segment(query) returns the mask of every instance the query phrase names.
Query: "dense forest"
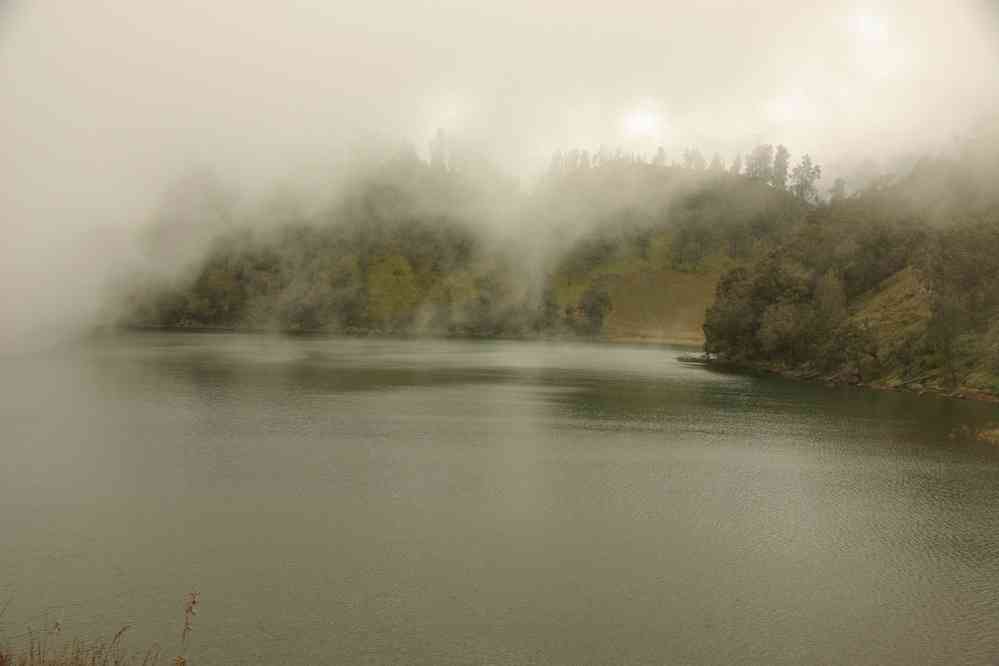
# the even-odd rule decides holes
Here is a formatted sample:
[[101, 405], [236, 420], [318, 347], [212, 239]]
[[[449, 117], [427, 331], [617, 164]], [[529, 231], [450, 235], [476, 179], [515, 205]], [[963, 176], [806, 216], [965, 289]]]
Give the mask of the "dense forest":
[[[168, 191], [148, 230], [149, 264], [119, 296], [119, 325], [170, 328], [234, 328], [355, 333], [481, 336], [597, 336], [619, 339], [702, 341], [710, 359], [839, 381], [999, 393], [999, 196], [990, 179], [999, 166], [990, 138], [966, 142], [953, 156], [921, 159], [908, 174], [881, 176], [850, 192], [842, 178], [820, 191], [821, 168], [806, 155], [794, 162], [785, 146], [762, 145], [728, 164], [689, 149], [671, 163], [662, 149], [648, 157], [604, 150], [556, 152], [547, 173], [527, 192], [484, 161], [469, 157], [439, 134], [425, 162], [408, 150], [367, 162], [320, 199], [281, 193], [251, 206], [239, 205], [212, 174], [192, 174]], [[198, 251], [179, 258], [158, 256], [155, 247], [185, 248], [178, 238], [193, 238]]]
[[823, 377], [835, 381], [951, 391], [961, 394], [999, 394], [999, 194], [994, 185], [999, 156], [985, 147], [995, 145], [990, 136], [967, 142], [956, 157], [924, 159], [902, 178], [888, 176], [849, 196], [837, 189], [827, 202], [810, 208], [804, 218], [787, 229], [776, 246], [743, 265], [728, 271], [718, 283], [715, 301], [705, 316], [706, 352], [722, 360], [760, 365], [801, 376]]
[[[540, 184], [527, 194], [484, 162], [457, 158], [457, 151], [434, 148], [428, 162], [404, 151], [370, 163], [336, 186], [335, 193], [318, 203], [283, 192], [249, 208], [239, 205], [211, 173], [193, 173], [168, 191], [147, 232], [150, 268], [129, 282], [121, 324], [170, 328], [235, 328], [384, 333], [415, 333], [482, 336], [603, 335], [615, 311], [628, 313], [628, 303], [615, 304], [615, 294], [636, 292], [625, 283], [651, 276], [631, 311], [663, 296], [663, 290], [687, 280], [695, 311], [685, 324], [688, 337], [698, 338], [703, 312], [721, 270], [730, 263], [745, 261], [807, 209], [807, 203], [766, 180], [690, 161], [678, 166], [621, 153], [590, 157], [583, 151], [560, 152]], [[210, 248], [180, 258], [160, 255], [162, 247], [175, 254], [187, 246]], [[630, 323], [632, 334], [640, 335], [649, 322]], [[670, 337], [654, 330], [650, 337]], [[170, 264], [174, 271], [155, 270]]]

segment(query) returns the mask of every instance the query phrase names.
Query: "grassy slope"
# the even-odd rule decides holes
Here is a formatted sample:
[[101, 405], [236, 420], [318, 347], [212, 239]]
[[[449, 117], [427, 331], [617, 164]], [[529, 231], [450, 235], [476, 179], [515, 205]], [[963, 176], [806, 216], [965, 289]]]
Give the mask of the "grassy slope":
[[705, 311], [712, 301], [720, 272], [708, 271], [701, 273], [685, 273], [667, 269], [660, 270], [632, 272], [619, 275], [610, 285], [612, 309], [606, 324], [607, 335], [610, 339], [627, 340], [640, 340], [702, 344], [704, 340], [703, 329]]
[[585, 276], [571, 276], [563, 273], [555, 276], [556, 299], [560, 307], [577, 302], [584, 291], [596, 282], [604, 283], [610, 296], [611, 306], [605, 325], [605, 335], [609, 340], [702, 344], [704, 340], [703, 326], [705, 311], [713, 302], [717, 281], [731, 263], [727, 258], [718, 256], [709, 258], [695, 271], [679, 271], [671, 268], [669, 232], [661, 232], [654, 237], [649, 257], [619, 256], [596, 267]]
[[896, 352], [908, 346], [919, 348], [918, 342], [925, 336], [930, 316], [930, 295], [917, 273], [910, 266], [888, 278], [875, 290], [862, 297], [851, 309], [851, 320], [869, 326], [878, 343], [878, 354], [886, 363], [881, 378], [871, 385], [886, 388], [909, 388], [976, 397], [984, 397], [981, 393], [999, 394], [999, 378], [984, 358], [969, 348], [958, 387], [950, 385], [944, 371], [926, 357], [927, 351], [917, 352], [909, 362], [904, 364], [897, 359]]
[[[906, 268], [883, 281], [876, 291], [866, 294], [853, 307], [851, 318], [854, 322], [869, 326], [878, 342], [879, 355], [884, 358], [893, 354], [903, 346], [922, 337], [925, 333], [930, 314], [930, 296], [914, 269]], [[903, 375], [908, 368], [892, 368], [885, 382], [905, 382]]]

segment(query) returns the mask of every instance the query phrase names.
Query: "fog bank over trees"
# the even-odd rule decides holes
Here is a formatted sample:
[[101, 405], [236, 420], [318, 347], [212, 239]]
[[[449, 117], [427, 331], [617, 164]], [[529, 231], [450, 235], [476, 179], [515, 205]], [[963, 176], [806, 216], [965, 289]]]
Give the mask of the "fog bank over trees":
[[[177, 2], [106, 0], [93, 3], [21, 2], [5, 2], [0, 14], [0, 134], [6, 157], [0, 163], [0, 213], [7, 241], [0, 251], [3, 335], [11, 339], [91, 320], [99, 308], [101, 287], [148, 261], [138, 229], [160, 214], [164, 193], [201, 168], [217, 174], [235, 209], [259, 216], [277, 183], [311, 208], [322, 208], [312, 192], [331, 200], [345, 169], [375, 145], [408, 146], [425, 162], [433, 161], [428, 144], [439, 128], [511, 183], [515, 209], [543, 189], [554, 152], [619, 150], [654, 165], [662, 146], [661, 166], [711, 172], [757, 170], [756, 146], [772, 146], [774, 174], [761, 180], [792, 183], [796, 169], [822, 168], [819, 191], [798, 193], [798, 198], [832, 196], [826, 190], [843, 177], [842, 197], [889, 173], [907, 173], [922, 155], [950, 154], [996, 106], [996, 8], [988, 2], [828, 3], [818, 8], [783, 1], [757, 6], [723, 0], [700, 3], [531, 3], [521, 0], [496, 5], [378, 1], [338, 5], [302, 2], [270, 4]], [[519, 235], [523, 213], [502, 207], [468, 216], [494, 233]], [[205, 252], [198, 232], [170, 248], [167, 253]], [[786, 164], [776, 151], [782, 143], [796, 152]], [[506, 207], [507, 198], [483, 199]]]

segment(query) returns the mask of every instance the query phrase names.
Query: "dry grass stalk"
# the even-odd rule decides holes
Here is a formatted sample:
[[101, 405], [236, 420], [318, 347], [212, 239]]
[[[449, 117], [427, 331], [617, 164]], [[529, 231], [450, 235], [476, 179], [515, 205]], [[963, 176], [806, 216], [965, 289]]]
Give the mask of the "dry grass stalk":
[[[110, 641], [89, 644], [76, 641], [60, 649], [52, 649], [46, 639], [31, 638], [26, 653], [18, 654], [0, 651], [0, 666], [153, 666], [158, 662], [159, 649], [153, 648], [141, 656], [129, 654], [122, 646], [122, 639], [129, 626], [126, 625], [119, 630]], [[56, 633], [58, 629], [54, 627], [51, 633]]]
[[196, 615], [198, 606], [200, 602], [200, 593], [196, 591], [188, 593], [185, 599], [184, 623], [181, 640], [182, 645], [186, 645], [187, 640], [193, 628], [193, 617]]

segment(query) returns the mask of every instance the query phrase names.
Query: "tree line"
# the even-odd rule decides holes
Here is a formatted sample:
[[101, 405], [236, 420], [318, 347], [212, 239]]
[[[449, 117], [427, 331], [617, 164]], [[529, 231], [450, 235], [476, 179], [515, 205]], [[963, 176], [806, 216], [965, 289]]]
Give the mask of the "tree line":
[[[756, 147], [744, 157], [738, 153], [727, 167], [721, 155], [716, 152], [709, 162], [699, 149], [693, 148], [684, 149], [679, 162], [669, 162], [665, 149], [661, 145], [651, 157], [635, 152], [627, 152], [620, 148], [613, 151], [604, 146], [592, 153], [587, 149], [556, 150], [551, 159], [549, 173], [556, 174], [567, 171], [634, 164], [646, 164], [657, 167], [681, 168], [693, 171], [727, 172], [733, 175], [741, 175], [767, 184], [779, 190], [789, 191], [801, 201], [814, 204], [820, 201], [820, 193], [817, 184], [822, 174], [821, 166], [814, 163], [810, 155], [804, 154], [797, 163], [792, 165], [790, 152], [785, 145], [762, 144]], [[845, 197], [846, 180], [838, 179], [829, 193], [831, 198]]]
[[999, 196], [990, 179], [999, 163], [993, 154], [967, 149], [957, 158], [922, 159], [906, 176], [881, 179], [849, 197], [839, 190], [828, 202], [811, 208], [805, 218], [788, 228], [771, 250], [722, 276], [705, 324], [706, 352], [733, 361], [764, 362], [799, 371], [851, 381], [909, 383], [999, 392]]
[[[601, 335], [612, 304], [602, 270], [613, 262], [645, 270], [656, 265], [680, 271], [699, 271], [714, 254], [744, 260], [805, 208], [790, 192], [730, 171], [675, 169], [622, 160], [599, 167], [567, 169], [549, 175], [530, 192], [519, 190], [497, 171], [471, 158], [458, 158], [459, 150], [441, 136], [428, 161], [406, 151], [386, 156], [318, 207], [292, 195], [275, 196], [252, 208], [239, 207], [212, 173], [193, 174], [168, 191], [155, 215], [149, 243], [160, 250], [184, 247], [186, 238], [205, 250], [177, 272], [151, 271], [134, 279], [121, 297], [123, 323], [172, 328], [233, 327], [366, 332], [421, 332], [450, 335]], [[154, 251], [150, 264], [162, 260]]]
[[204, 251], [178, 272], [146, 271], [118, 295], [120, 323], [174, 328], [212, 327], [489, 336], [602, 335], [616, 306], [614, 286], [620, 275], [661, 271], [722, 276], [704, 320], [705, 349], [712, 356], [738, 362], [764, 363], [852, 381], [936, 382], [998, 391], [999, 361], [999, 195], [993, 185], [999, 162], [988, 140], [967, 143], [957, 157], [924, 159], [902, 177], [885, 176], [850, 194], [839, 179], [823, 198], [817, 194], [821, 170], [806, 154], [794, 164], [787, 147], [763, 145], [725, 165], [717, 155], [708, 164], [696, 150], [685, 151], [681, 163], [667, 163], [663, 149], [650, 158], [610, 150], [557, 152], [547, 174], [530, 192], [519, 189], [495, 169], [461, 152], [442, 135], [427, 161], [408, 151], [382, 159], [320, 205], [307, 206], [293, 196], [241, 210], [222, 192], [217, 179], [197, 177], [167, 193], [150, 235], [162, 247], [180, 247], [177, 238], [192, 230]]

